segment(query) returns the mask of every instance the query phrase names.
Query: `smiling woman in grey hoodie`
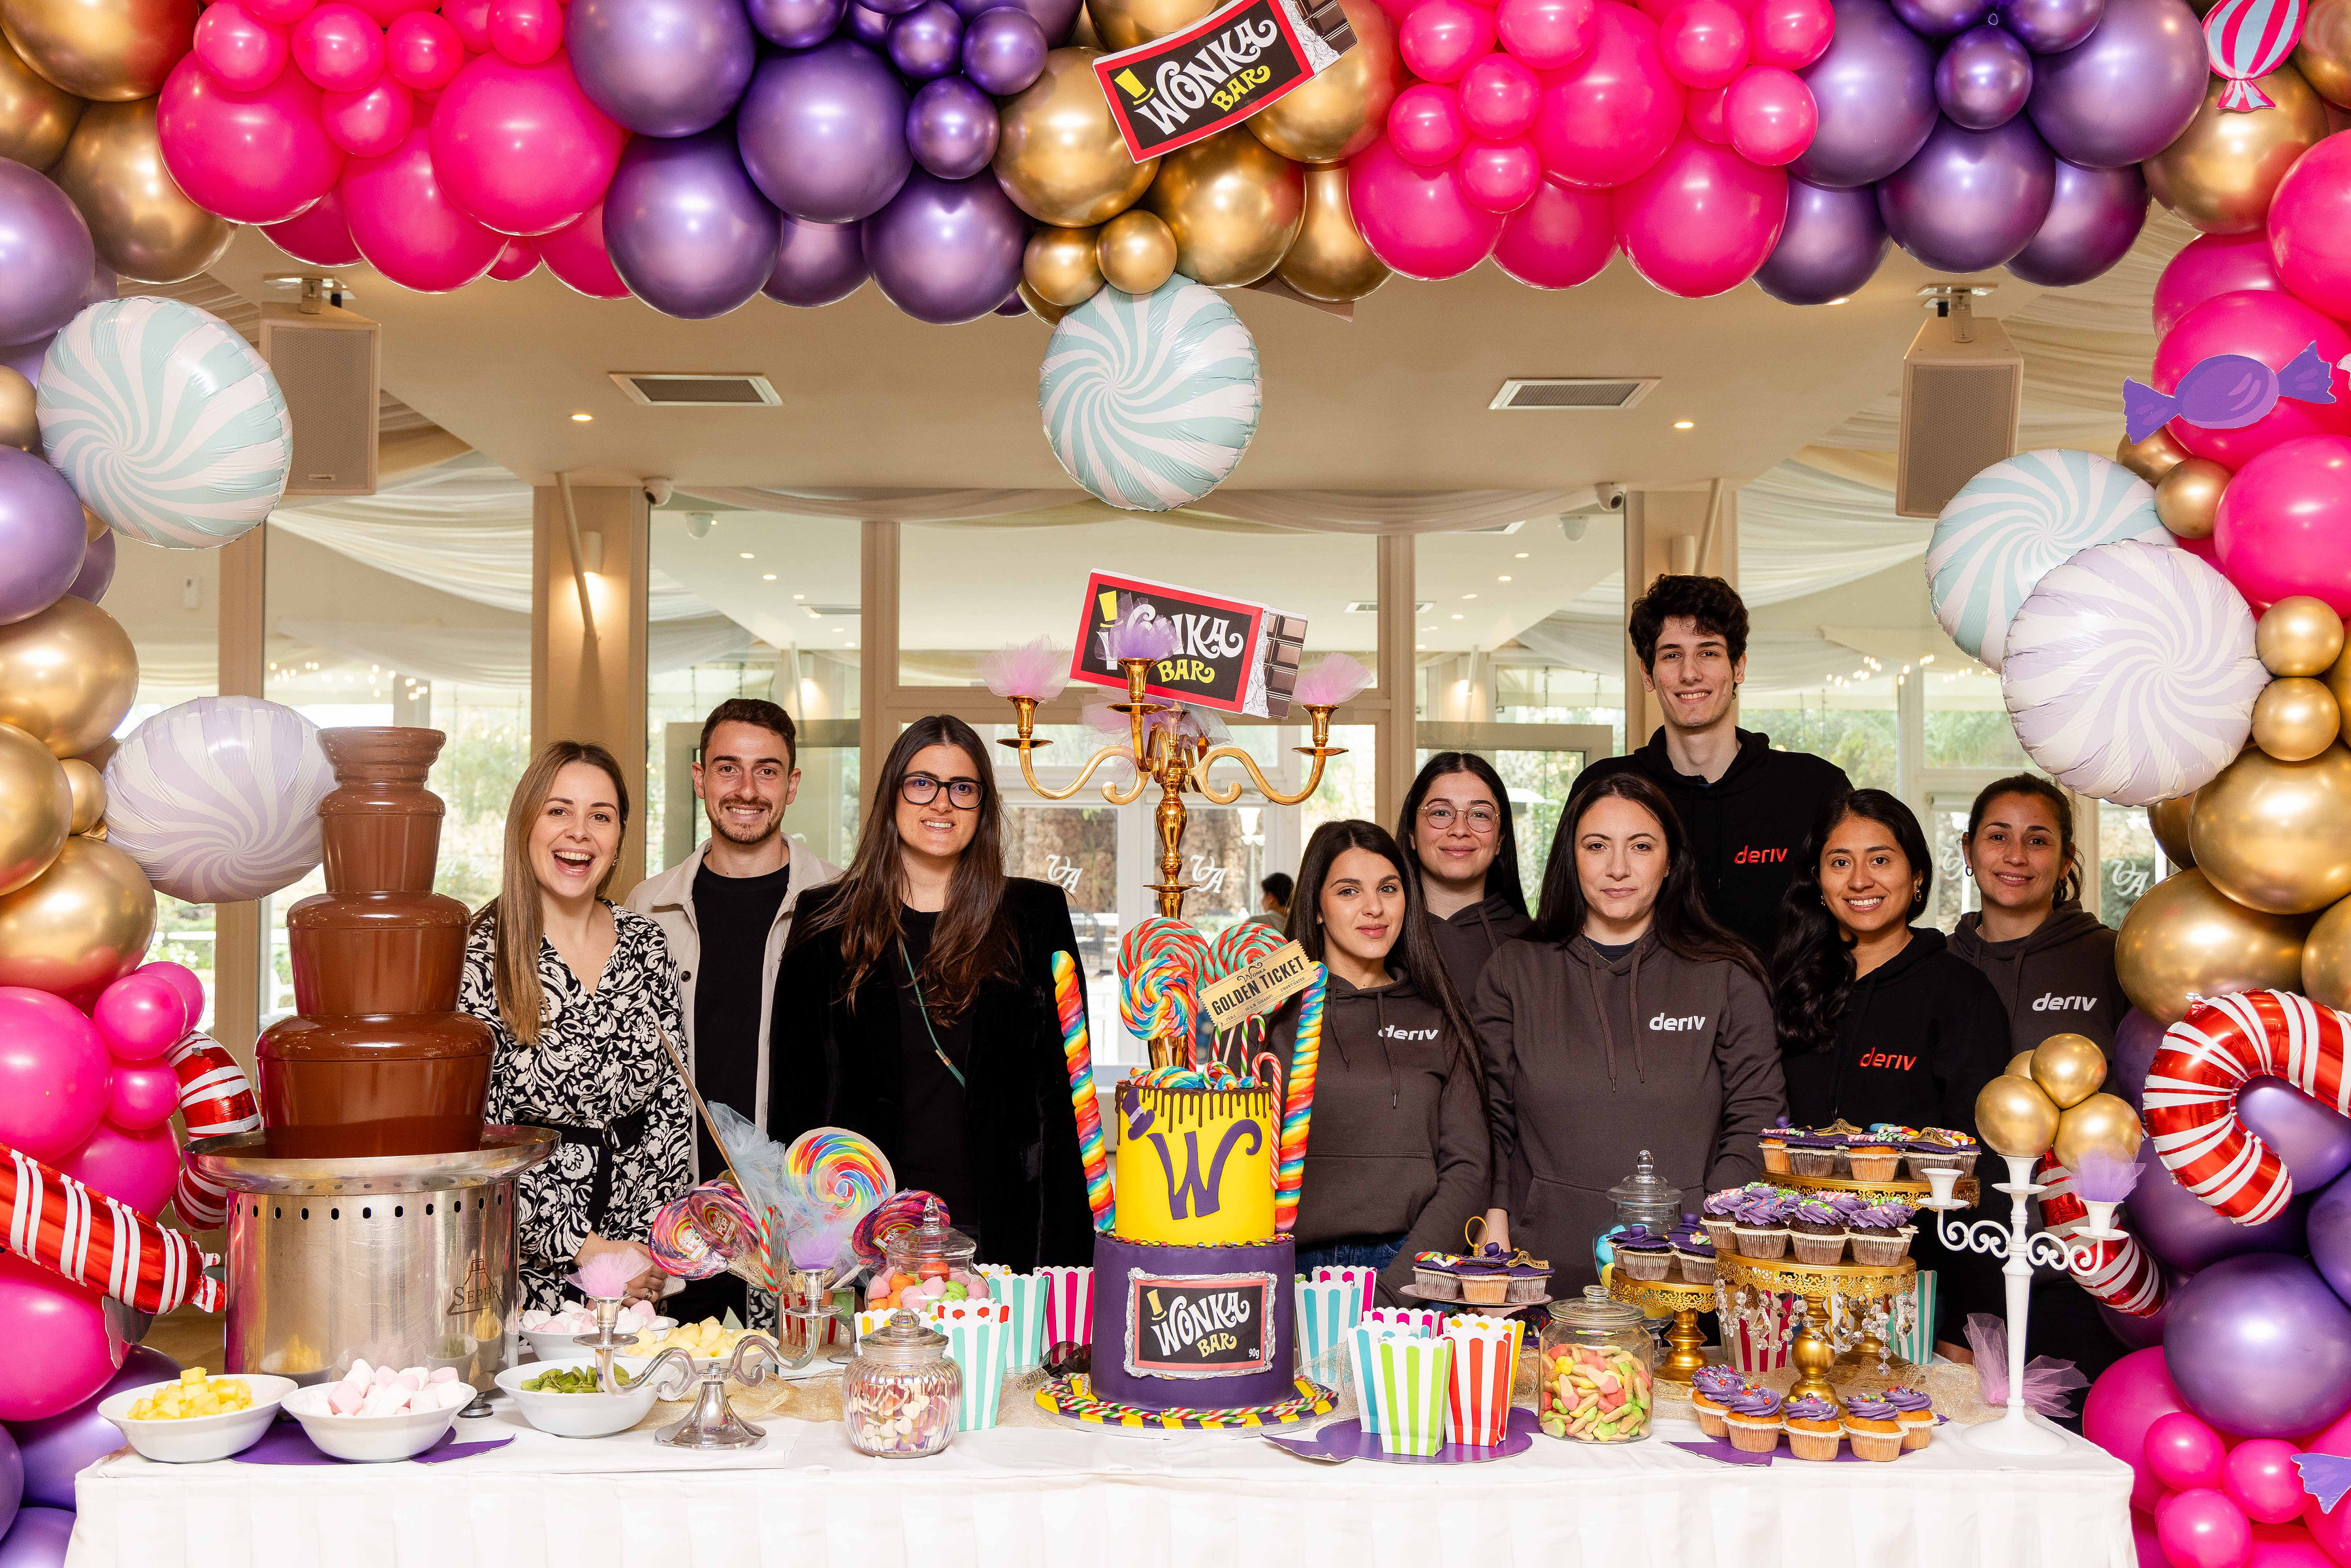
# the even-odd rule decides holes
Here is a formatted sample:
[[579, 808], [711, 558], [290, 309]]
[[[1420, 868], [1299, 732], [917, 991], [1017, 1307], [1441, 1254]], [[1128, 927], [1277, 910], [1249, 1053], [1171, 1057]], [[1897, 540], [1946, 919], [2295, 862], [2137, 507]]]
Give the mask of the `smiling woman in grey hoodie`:
[[1769, 994], [1756, 956], [1706, 914], [1680, 822], [1660, 789], [1641, 774], [1620, 771], [1577, 790], [1564, 810], [1544, 879], [1541, 914], [1532, 936], [1502, 947], [1487, 966], [1471, 1014], [1485, 1061], [1495, 1176], [1489, 1230], [1552, 1264], [1552, 1294], [1567, 1294], [1597, 1278], [1593, 1243], [1613, 1217], [1607, 1189], [1629, 1175], [1645, 1149], [1694, 1211], [1704, 1194], [1761, 1176], [1757, 1134], [1786, 1112]]

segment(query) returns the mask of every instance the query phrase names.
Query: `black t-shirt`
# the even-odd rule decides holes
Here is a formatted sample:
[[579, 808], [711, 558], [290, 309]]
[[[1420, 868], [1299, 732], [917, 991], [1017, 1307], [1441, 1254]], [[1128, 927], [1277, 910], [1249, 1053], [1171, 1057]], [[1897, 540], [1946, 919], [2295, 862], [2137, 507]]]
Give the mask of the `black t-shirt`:
[[[714, 873], [705, 861], [695, 876], [691, 892], [699, 949], [693, 1014], [695, 1076], [705, 1104], [722, 1103], [755, 1121], [758, 1115], [757, 1089], [765, 956], [769, 932], [789, 890], [791, 864], [760, 876], [731, 877]], [[714, 1179], [727, 1163], [697, 1119], [698, 1167], [703, 1180]]]
[[973, 1036], [972, 1016], [968, 1008], [951, 1023], [941, 1021], [935, 1005], [927, 1021], [908, 973], [909, 961], [915, 976], [922, 972], [940, 916], [939, 913], [901, 908], [904, 958], [890, 953], [899, 998], [901, 1064], [904, 1092], [902, 1156], [894, 1166], [901, 1188], [931, 1191], [943, 1199], [957, 1229], [973, 1233], [978, 1209], [967, 1152], [966, 1089], [939, 1057], [942, 1051], [956, 1071], [967, 1072]]

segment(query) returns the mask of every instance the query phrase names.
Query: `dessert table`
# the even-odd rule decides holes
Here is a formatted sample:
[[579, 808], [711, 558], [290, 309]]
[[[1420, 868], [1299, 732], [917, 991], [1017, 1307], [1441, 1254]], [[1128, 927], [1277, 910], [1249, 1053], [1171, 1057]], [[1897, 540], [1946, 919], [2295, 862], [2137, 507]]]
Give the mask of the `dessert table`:
[[1729, 1466], [1669, 1446], [1700, 1437], [1693, 1423], [1662, 1418], [1652, 1440], [1604, 1448], [1537, 1437], [1531, 1451], [1494, 1463], [1446, 1467], [1302, 1461], [1250, 1435], [1149, 1435], [1012, 1427], [961, 1435], [942, 1456], [907, 1462], [867, 1458], [850, 1449], [840, 1424], [771, 1419], [765, 1449], [734, 1456], [681, 1454], [655, 1445], [648, 1428], [595, 1440], [562, 1440], [530, 1430], [502, 1397], [492, 1416], [460, 1423], [460, 1441], [512, 1435], [507, 1447], [439, 1464], [167, 1466], [122, 1451], [82, 1473], [68, 1568], [725, 1568], [916, 1565], [1296, 1568], [1301, 1562], [1508, 1568], [2135, 1568], [2126, 1466], [2077, 1437], [2058, 1456], [2022, 1463], [1969, 1450], [1947, 1424], [1931, 1448], [1890, 1463], [1796, 1461], [1784, 1453], [1768, 1469]]

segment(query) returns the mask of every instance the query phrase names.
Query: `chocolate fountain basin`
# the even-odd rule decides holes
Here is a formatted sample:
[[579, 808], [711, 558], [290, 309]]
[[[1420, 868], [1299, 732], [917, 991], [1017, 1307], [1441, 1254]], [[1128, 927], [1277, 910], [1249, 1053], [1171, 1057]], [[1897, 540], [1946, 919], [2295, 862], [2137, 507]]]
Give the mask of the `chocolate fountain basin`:
[[288, 1158], [364, 1158], [465, 1154], [479, 1148], [495, 1041], [486, 1021], [453, 1011], [381, 1017], [293, 1017], [273, 1025], [256, 1048], [259, 1098], [273, 1152]]

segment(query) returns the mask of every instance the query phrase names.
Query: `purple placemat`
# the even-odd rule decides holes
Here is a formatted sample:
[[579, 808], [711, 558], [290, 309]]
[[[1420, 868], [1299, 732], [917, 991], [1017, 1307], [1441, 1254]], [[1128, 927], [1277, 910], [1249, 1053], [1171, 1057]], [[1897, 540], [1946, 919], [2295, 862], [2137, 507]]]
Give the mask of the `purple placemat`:
[[[1719, 1462], [1745, 1466], [1770, 1466], [1776, 1455], [1786, 1452], [1783, 1436], [1781, 1447], [1771, 1453], [1750, 1453], [1738, 1448], [1726, 1439], [1703, 1439], [1697, 1441], [1673, 1441], [1668, 1446]], [[1842, 1444], [1834, 1462], [1876, 1463], [1890, 1461], [1870, 1461], [1852, 1452], [1850, 1447]], [[1896, 1461], [1912, 1452], [1921, 1452], [1925, 1450], [1906, 1450]]]
[[1520, 1453], [1530, 1448], [1539, 1423], [1534, 1411], [1522, 1407], [1511, 1408], [1502, 1442], [1490, 1448], [1452, 1444], [1442, 1445], [1434, 1455], [1423, 1456], [1390, 1451], [1354, 1418], [1330, 1424], [1298, 1437], [1269, 1437], [1267, 1440], [1303, 1457], [1329, 1460], [1356, 1458], [1415, 1465], [1457, 1464], [1484, 1462]]
[[[280, 1421], [256, 1445], [232, 1457], [236, 1462], [269, 1465], [332, 1465], [347, 1463], [317, 1449], [298, 1422]], [[439, 1463], [500, 1448], [513, 1441], [512, 1436], [477, 1441], [458, 1442], [454, 1428], [431, 1448], [413, 1458], [419, 1463]]]

